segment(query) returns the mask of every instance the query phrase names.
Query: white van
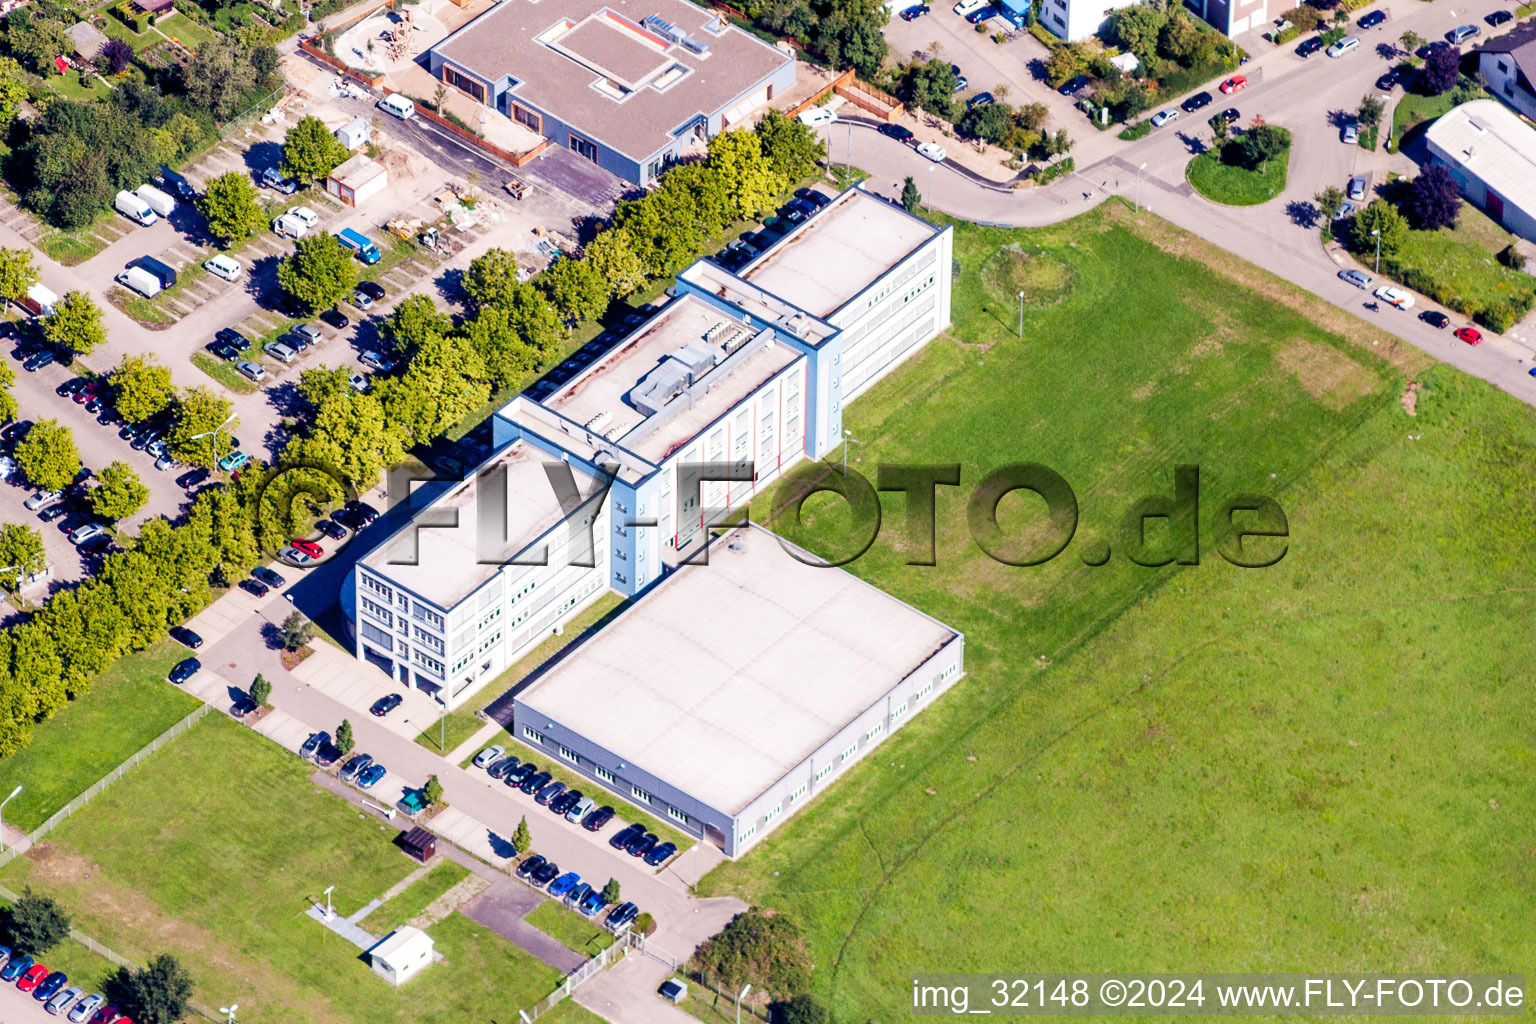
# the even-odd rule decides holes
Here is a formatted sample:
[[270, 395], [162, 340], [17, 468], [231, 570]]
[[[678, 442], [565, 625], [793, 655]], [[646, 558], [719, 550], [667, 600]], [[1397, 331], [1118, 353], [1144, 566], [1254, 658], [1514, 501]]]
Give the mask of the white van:
[[128, 268], [116, 278], [119, 283], [148, 298], [152, 298], [162, 292], [162, 286], [158, 277], [143, 268], [135, 266]]
[[152, 209], [160, 216], [169, 217], [176, 207], [176, 201], [168, 194], [149, 184], [144, 184], [135, 192], [136, 196]]
[[228, 255], [222, 254], [217, 254], [205, 261], [204, 266], [209, 272], [222, 279], [231, 282], [237, 281], [241, 275], [243, 269], [240, 263]]
[[401, 94], [391, 94], [378, 102], [377, 106], [389, 114], [401, 120], [407, 120], [414, 116], [415, 110], [414, 103]]
[[158, 218], [156, 212], [141, 198], [129, 191], [124, 190], [117, 193], [114, 204], [116, 210], [142, 226], [149, 226], [154, 224]]
[[304, 220], [292, 213], [285, 213], [272, 220], [272, 230], [279, 235], [296, 239], [302, 238], [308, 233], [309, 229]]
[[1328, 57], [1333, 58], [1340, 57], [1356, 49], [1361, 45], [1358, 37], [1347, 36], [1327, 48], [1325, 52]]
[[955, 14], [966, 17], [987, 6], [989, 0], [958, 0], [953, 9]]

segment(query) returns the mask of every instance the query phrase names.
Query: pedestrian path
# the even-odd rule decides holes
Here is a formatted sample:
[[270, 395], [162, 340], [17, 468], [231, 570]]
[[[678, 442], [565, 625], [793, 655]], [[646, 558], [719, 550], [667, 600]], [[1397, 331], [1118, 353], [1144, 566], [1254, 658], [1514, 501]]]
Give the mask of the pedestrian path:
[[313, 905], [306, 911], [307, 916], [317, 921], [330, 930], [365, 952], [378, 944], [379, 939], [355, 924], [350, 919], [344, 918], [337, 914], [330, 917], [326, 917], [325, 906]]
[[486, 723], [469, 738], [443, 757], [448, 763], [456, 765], [462, 763], [464, 759], [470, 756], [503, 732], [503, 728], [499, 722], [491, 721]]

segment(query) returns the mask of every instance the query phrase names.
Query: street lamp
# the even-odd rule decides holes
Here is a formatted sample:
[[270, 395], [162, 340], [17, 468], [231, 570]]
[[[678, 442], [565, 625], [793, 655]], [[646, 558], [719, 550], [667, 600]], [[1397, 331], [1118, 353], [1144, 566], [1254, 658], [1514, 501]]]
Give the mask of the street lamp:
[[1021, 289], [1018, 293], [1019, 305], [1019, 319], [1018, 336], [1020, 341], [1022, 341], [1024, 322], [1024, 304], [1025, 292]]
[[857, 440], [852, 438], [851, 431], [843, 430], [844, 437], [843, 474], [846, 479], [847, 471], [848, 448], [851, 443], [858, 443]]
[[0, 850], [4, 850], [3, 813], [4, 806], [17, 795], [22, 792], [24, 786], [19, 784], [5, 800], [0, 802]]
[[1137, 168], [1137, 173], [1135, 189], [1135, 212], [1139, 214], [1139, 188], [1142, 172], [1148, 164], [1144, 162]]
[[1373, 229], [1370, 234], [1376, 239], [1375, 268], [1375, 272], [1379, 274], [1380, 247], [1381, 243], [1381, 233], [1380, 229]]
[[751, 983], [747, 983], [743, 988], [736, 996], [736, 1024], [740, 1024], [740, 1008], [741, 1000], [745, 995], [749, 993], [752, 987]]
[[226, 1024], [236, 1024], [236, 1012], [239, 1008], [237, 1003], [227, 1007], [221, 1007], [219, 1011], [221, 1013], [227, 1014], [228, 1019]]
[[232, 413], [226, 420], [211, 431], [195, 435], [190, 440], [195, 441], [207, 437], [213, 438], [211, 445], [214, 455], [214, 462], [216, 467], [219, 461], [217, 445], [217, 435], [232, 422], [236, 419], [236, 414]]

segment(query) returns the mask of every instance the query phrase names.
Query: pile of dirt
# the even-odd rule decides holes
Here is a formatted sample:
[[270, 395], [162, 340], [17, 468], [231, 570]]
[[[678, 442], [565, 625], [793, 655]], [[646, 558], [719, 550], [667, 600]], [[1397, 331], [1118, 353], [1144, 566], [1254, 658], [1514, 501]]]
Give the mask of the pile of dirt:
[[429, 165], [424, 157], [413, 149], [406, 147], [400, 147], [383, 150], [377, 160], [384, 165], [392, 183], [397, 183], [411, 180], [421, 177], [427, 170]]
[[1412, 381], [1407, 387], [1400, 400], [1405, 412], [1411, 417], [1416, 416], [1417, 397], [1421, 387], [1419, 381]]

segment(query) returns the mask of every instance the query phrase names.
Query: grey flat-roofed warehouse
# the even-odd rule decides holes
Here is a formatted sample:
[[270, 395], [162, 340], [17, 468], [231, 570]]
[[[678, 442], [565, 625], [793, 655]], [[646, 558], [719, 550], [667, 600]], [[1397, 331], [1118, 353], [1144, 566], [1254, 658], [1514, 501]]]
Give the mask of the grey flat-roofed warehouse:
[[620, 792], [664, 811], [702, 835], [713, 825], [728, 854], [740, 853], [759, 829], [807, 801], [844, 766], [850, 764], [960, 675], [963, 638], [958, 632], [840, 569], [815, 567], [792, 557], [773, 534], [754, 526], [727, 533], [710, 547], [708, 563], [684, 566], [516, 698], [516, 724], [523, 739], [559, 745], [560, 753]]

